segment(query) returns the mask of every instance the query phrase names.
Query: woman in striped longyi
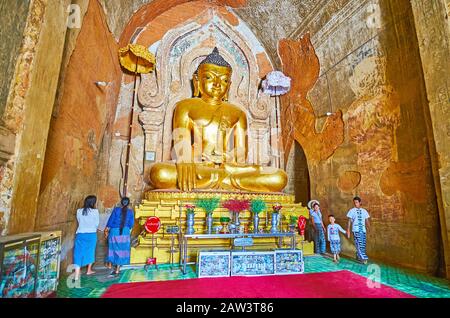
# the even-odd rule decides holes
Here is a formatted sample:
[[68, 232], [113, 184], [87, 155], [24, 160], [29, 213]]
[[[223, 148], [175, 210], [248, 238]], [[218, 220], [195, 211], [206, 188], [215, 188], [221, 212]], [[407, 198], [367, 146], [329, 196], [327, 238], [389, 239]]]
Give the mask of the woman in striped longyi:
[[115, 207], [108, 221], [105, 231], [105, 234], [108, 238], [108, 253], [107, 260], [115, 266], [115, 270], [110, 274], [113, 276], [120, 274], [120, 266], [126, 265], [130, 264], [130, 250], [131, 246], [130, 239], [131, 231], [134, 225], [134, 212], [128, 207], [130, 203], [130, 198], [124, 197], [121, 201], [121, 207]]

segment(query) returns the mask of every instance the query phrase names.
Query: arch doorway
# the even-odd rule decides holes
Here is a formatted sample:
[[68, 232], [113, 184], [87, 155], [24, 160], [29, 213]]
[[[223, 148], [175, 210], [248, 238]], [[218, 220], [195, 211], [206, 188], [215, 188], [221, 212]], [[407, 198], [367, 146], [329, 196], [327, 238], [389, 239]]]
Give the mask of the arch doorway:
[[310, 199], [310, 181], [308, 165], [306, 156], [303, 149], [299, 143], [295, 141], [294, 145], [291, 149], [288, 160], [286, 170], [289, 178], [288, 180], [288, 184], [286, 188], [286, 193], [290, 194], [295, 195], [295, 202], [301, 202], [304, 207]]

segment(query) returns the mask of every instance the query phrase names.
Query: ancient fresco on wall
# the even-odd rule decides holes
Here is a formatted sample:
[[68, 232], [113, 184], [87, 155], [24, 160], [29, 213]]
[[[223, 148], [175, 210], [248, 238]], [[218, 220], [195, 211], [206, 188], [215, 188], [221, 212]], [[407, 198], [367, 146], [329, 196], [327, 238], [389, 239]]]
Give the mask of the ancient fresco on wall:
[[[305, 34], [297, 40], [283, 40], [279, 42], [279, 52], [284, 72], [294, 79], [293, 91], [282, 99], [282, 132], [285, 155], [290, 152], [294, 139], [302, 146], [307, 158], [311, 184], [311, 197], [320, 201], [324, 214], [335, 213], [338, 223], [346, 223], [346, 213], [352, 206], [352, 196], [359, 195], [372, 217], [372, 228], [368, 235], [368, 252], [372, 257], [431, 271], [437, 270], [437, 245], [438, 217], [432, 179], [424, 113], [424, 89], [421, 75], [421, 66], [413, 29], [411, 8], [405, 3], [390, 7], [387, 1], [367, 1], [348, 4], [341, 16], [336, 18], [312, 35]], [[342, 243], [344, 251], [352, 256], [354, 249], [352, 241], [345, 239]], [[379, 10], [376, 23], [369, 19], [373, 8]]]

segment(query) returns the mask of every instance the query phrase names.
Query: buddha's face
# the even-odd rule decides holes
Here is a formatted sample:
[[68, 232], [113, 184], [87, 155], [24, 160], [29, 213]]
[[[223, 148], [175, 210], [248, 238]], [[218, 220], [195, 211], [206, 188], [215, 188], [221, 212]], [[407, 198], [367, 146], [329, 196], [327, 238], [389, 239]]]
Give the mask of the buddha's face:
[[202, 64], [199, 69], [197, 77], [198, 81], [199, 90], [203, 99], [207, 99], [218, 102], [221, 102], [227, 94], [231, 83], [231, 69], [227, 67], [214, 65], [215, 64]]

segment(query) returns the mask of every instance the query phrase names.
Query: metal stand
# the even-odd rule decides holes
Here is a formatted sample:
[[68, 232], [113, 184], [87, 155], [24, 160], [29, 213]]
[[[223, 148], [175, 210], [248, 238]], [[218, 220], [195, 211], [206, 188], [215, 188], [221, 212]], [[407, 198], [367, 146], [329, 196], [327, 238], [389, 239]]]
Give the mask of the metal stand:
[[290, 248], [295, 250], [296, 244], [295, 245], [296, 240], [295, 233], [289, 233], [291, 232], [284, 233], [280, 232], [274, 233], [262, 233], [254, 234], [256, 233], [228, 234], [193, 234], [191, 235], [180, 232], [181, 241], [180, 252], [180, 263], [183, 276], [187, 273], [188, 249], [188, 239], [231, 239], [230, 245], [232, 250], [235, 249], [234, 243], [233, 239], [238, 238], [243, 238], [247, 237], [256, 238], [277, 238], [278, 244], [278, 248], [281, 248], [283, 244], [283, 238], [290, 238]]
[[[160, 270], [158, 269], [158, 265], [156, 263], [156, 259], [154, 264], [146, 264], [144, 267], [145, 270], [148, 271], [150, 267], [155, 266], [156, 270]], [[151, 258], [154, 259], [154, 233], [152, 233], [152, 254]]]
[[175, 234], [179, 235], [177, 234], [179, 233], [171, 233], [171, 244], [169, 252], [170, 254], [170, 270], [171, 274], [173, 272], [174, 262], [174, 253], [177, 253], [178, 251], [175, 247]]

